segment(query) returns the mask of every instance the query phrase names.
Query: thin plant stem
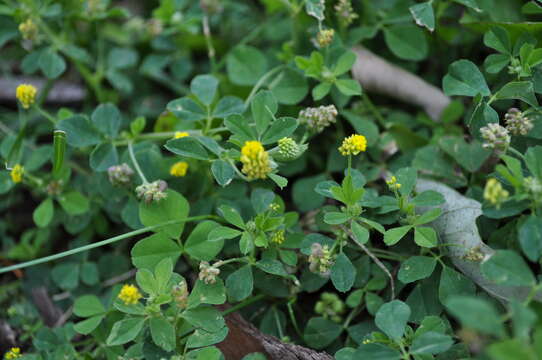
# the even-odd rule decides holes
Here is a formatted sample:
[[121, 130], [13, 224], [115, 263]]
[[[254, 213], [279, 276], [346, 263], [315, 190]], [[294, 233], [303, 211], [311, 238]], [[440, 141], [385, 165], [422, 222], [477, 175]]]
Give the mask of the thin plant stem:
[[148, 232], [165, 226], [193, 221], [208, 219], [213, 215], [202, 215], [200, 216], [188, 217], [184, 219], [166, 221], [166, 222], [136, 230], [101, 241], [76, 248], [52, 255], [6, 267], [0, 268], [0, 274], [19, 269], [51, 261], [75, 254], [106, 245], [128, 238]]
[[133, 149], [133, 142], [129, 142], [128, 145], [129, 154], [133, 164], [135, 168], [143, 183], [143, 184], [147, 184], [149, 183], [146, 178], [139, 165], [135, 156]]
[[524, 155], [519, 152], [519, 151], [514, 148], [510, 146], [509, 146], [507, 150], [508, 151], [513, 154], [520, 158], [518, 159], [525, 160]]
[[350, 239], [360, 247], [384, 272], [390, 279], [391, 291], [391, 299], [395, 298], [395, 287], [394, 280], [392, 275], [383, 263], [363, 244], [357, 241], [357, 240], [349, 230], [343, 225], [341, 225], [341, 229], [348, 235]]
[[263, 85], [267, 80], [278, 72], [283, 69], [284, 65], [280, 65], [270, 70], [260, 78], [256, 84], [255, 84], [245, 102], [245, 107], [249, 105], [253, 97], [256, 93]]
[[228, 161], [233, 168], [236, 173], [240, 178], [244, 180], [249, 181], [248, 177], [247, 177], [236, 167], [234, 161], [230, 159], [228, 159]]
[[37, 112], [55, 125], [56, 125], [57, 121], [57, 119], [50, 114], [39, 106], [39, 105], [35, 104], [37, 105], [33, 107], [37, 110]]
[[366, 93], [364, 92], [362, 96], [362, 98], [365, 104], [369, 110], [382, 125], [385, 124], [385, 120], [381, 113], [380, 112], [373, 103]]
[[296, 332], [302, 339], [303, 337], [303, 336], [299, 328], [292, 305], [293, 305], [292, 301], [289, 301], [287, 304], [288, 312], [293, 325]]
[[264, 298], [265, 296], [264, 294], [260, 294], [249, 298], [223, 311], [222, 314], [224, 316], [237, 311], [247, 306]]
[[208, 55], [211, 64], [211, 68], [213, 72], [215, 71], [216, 67], [215, 54], [215, 50], [212, 43], [211, 33], [209, 23], [209, 19], [207, 14], [204, 10], [203, 20], [202, 18], [202, 24], [203, 32], [205, 37]]

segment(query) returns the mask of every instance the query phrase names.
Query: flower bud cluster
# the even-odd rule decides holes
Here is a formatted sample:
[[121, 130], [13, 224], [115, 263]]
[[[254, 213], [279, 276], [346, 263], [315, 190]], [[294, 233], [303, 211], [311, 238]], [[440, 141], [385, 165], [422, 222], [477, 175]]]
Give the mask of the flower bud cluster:
[[341, 315], [345, 312], [346, 308], [344, 303], [336, 294], [327, 292], [322, 292], [320, 299], [315, 305], [314, 309], [316, 313], [327, 319], [328, 318], [334, 322], [338, 323], [342, 321], [342, 317]]
[[500, 151], [506, 151], [510, 143], [510, 136], [508, 130], [500, 125], [496, 123], [491, 123], [486, 126], [481, 128], [480, 131], [481, 135], [484, 140], [483, 148], [489, 148], [494, 149]]
[[213, 284], [215, 283], [217, 278], [220, 273], [220, 269], [216, 266], [218, 264], [211, 265], [206, 261], [201, 261], [199, 267], [199, 280], [203, 281], [207, 284]]
[[354, 11], [350, 0], [339, 0], [335, 6], [334, 9], [339, 20], [342, 25], [347, 26], [351, 24], [358, 16]]
[[334, 36], [334, 30], [332, 29], [323, 29], [318, 32], [316, 40], [318, 44], [321, 48], [328, 47], [326, 46], [330, 45], [333, 40]]
[[321, 132], [327, 127], [336, 122], [336, 118], [338, 114], [337, 108], [333, 105], [328, 106], [310, 107], [300, 111], [299, 115], [299, 119], [302, 124], [306, 124], [309, 129], [315, 132]]
[[134, 172], [128, 164], [124, 163], [120, 165], [110, 166], [107, 171], [110, 183], [115, 186], [124, 186], [128, 185], [131, 181], [131, 179], [134, 174]]
[[509, 196], [509, 192], [502, 187], [501, 183], [494, 178], [490, 178], [487, 182], [485, 186], [483, 195], [484, 199], [499, 208], [502, 203], [507, 200]]
[[142, 184], [136, 188], [136, 194], [138, 198], [143, 199], [146, 203], [157, 202], [167, 197], [166, 191], [168, 186], [166, 182], [162, 180], [158, 180], [151, 183]]
[[524, 116], [522, 112], [516, 108], [511, 108], [505, 115], [506, 128], [511, 134], [516, 135], [526, 135], [533, 127], [533, 123], [528, 117]]
[[317, 243], [313, 243], [311, 247], [311, 253], [309, 257], [309, 269], [313, 272], [319, 273], [323, 275], [329, 275], [331, 267], [333, 264], [333, 260], [331, 252], [327, 245], [322, 246], [321, 244]]

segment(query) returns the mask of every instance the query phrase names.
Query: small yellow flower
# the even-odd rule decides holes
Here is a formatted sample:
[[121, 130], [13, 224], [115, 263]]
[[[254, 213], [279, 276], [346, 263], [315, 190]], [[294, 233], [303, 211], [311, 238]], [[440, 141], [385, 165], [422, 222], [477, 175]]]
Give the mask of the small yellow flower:
[[10, 173], [11, 178], [14, 183], [18, 183], [22, 182], [24, 171], [24, 167], [19, 164], [16, 164], [13, 168]]
[[174, 135], [175, 140], [176, 139], [190, 136], [188, 132], [180, 131], [176, 131]]
[[252, 158], [256, 158], [258, 154], [262, 151], [264, 151], [264, 148], [260, 141], [246, 141], [244, 145], [241, 150], [242, 155], [248, 156], [248, 157]]
[[242, 172], [246, 174], [250, 180], [255, 179], [265, 179], [272, 169], [269, 155], [262, 145], [259, 141], [247, 141], [241, 150], [242, 156], [241, 154], [240, 160], [243, 164]]
[[125, 284], [122, 288], [118, 296], [119, 299], [125, 303], [123, 304], [129, 305], [133, 305], [137, 303], [138, 303], [139, 299], [142, 298], [142, 294], [141, 294], [136, 286], [132, 285]]
[[500, 182], [499, 182], [494, 178], [490, 178], [487, 182], [485, 186], [483, 195], [485, 200], [489, 201], [491, 204], [496, 205], [497, 208], [500, 208], [501, 203], [507, 200], [509, 196], [509, 192], [504, 189], [503, 188]]
[[398, 190], [400, 187], [401, 189], [401, 184], [397, 182], [397, 178], [394, 176], [393, 176], [388, 180], [386, 180], [386, 182], [388, 186], [391, 190]]
[[36, 94], [37, 94], [37, 90], [35, 86], [28, 84], [20, 84], [16, 89], [16, 95], [17, 99], [21, 102], [21, 104], [24, 109], [28, 109], [33, 103], [34, 105]]
[[342, 143], [338, 150], [344, 156], [353, 155], [357, 155], [361, 152], [363, 152], [366, 150], [367, 142], [365, 136], [357, 134], [354, 134], [349, 137], [345, 138]]
[[38, 28], [36, 24], [29, 18], [24, 22], [19, 25], [19, 30], [24, 40], [34, 40], [37, 36], [38, 32]]
[[21, 357], [21, 353], [20, 348], [16, 347], [12, 347], [5, 355], [4, 358], [8, 360], [13, 359], [19, 358]]
[[184, 177], [186, 174], [189, 166], [187, 162], [182, 161], [178, 162], [177, 162], [171, 166], [170, 170], [170, 174], [173, 176], [178, 177]]
[[283, 230], [277, 230], [271, 237], [271, 241], [272, 243], [281, 244], [285, 241], [285, 231]]

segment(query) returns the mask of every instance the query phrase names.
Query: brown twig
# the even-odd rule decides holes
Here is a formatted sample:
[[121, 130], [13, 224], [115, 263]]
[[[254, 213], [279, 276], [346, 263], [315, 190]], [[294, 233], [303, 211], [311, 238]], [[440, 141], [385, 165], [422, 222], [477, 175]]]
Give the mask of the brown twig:
[[421, 78], [391, 63], [362, 47], [354, 47], [353, 50], [357, 55], [357, 59], [352, 69], [353, 77], [360, 82], [366, 91], [387, 95], [408, 103], [421, 106], [433, 120], [438, 121], [442, 112], [450, 103], [450, 98], [443, 93], [440, 88], [430, 84]]

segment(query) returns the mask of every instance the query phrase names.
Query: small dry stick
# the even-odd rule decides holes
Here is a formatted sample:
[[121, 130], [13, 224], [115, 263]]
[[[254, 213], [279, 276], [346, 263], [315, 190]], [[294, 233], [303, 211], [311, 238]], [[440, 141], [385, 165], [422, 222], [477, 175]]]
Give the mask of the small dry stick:
[[394, 280], [392, 275], [383, 263], [364, 245], [357, 241], [357, 240], [353, 235], [345, 226], [341, 225], [341, 229], [360, 247], [361, 247], [364, 252], [385, 272], [390, 279], [391, 287], [391, 299], [395, 299], [395, 289]]

